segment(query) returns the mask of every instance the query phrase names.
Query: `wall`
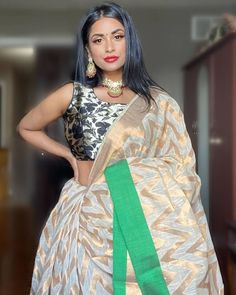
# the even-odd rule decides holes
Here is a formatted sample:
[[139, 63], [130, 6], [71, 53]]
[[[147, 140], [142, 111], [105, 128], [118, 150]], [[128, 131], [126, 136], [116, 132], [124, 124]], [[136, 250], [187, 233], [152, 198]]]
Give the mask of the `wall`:
[[[141, 39], [147, 68], [152, 76], [156, 80], [174, 96], [183, 108], [183, 97], [182, 74], [181, 68], [192, 56], [197, 45], [190, 40], [190, 26], [191, 16], [200, 14], [209, 15], [219, 15], [226, 11], [232, 12], [236, 12], [236, 6], [223, 7], [216, 6], [212, 8], [175, 8], [171, 9], [157, 8], [147, 8], [141, 9], [129, 8], [128, 10], [133, 18]], [[53, 12], [39, 11], [10, 11], [0, 12], [0, 47], [1, 45], [1, 37], [17, 37], [21, 36], [27, 38], [48, 38], [52, 41], [59, 42], [57, 38], [61, 38], [69, 43], [73, 43], [75, 35], [81, 16], [85, 10], [78, 11], [74, 11]]]
[[[187, 8], [166, 9], [162, 8], [149, 8], [141, 9], [129, 8], [128, 10], [132, 16], [142, 43], [145, 61], [148, 70], [152, 77], [172, 95], [179, 103], [183, 110], [183, 82], [182, 67], [193, 55], [196, 49], [196, 44], [190, 40], [190, 22], [193, 15], [209, 14], [212, 15], [216, 14], [219, 15], [226, 11], [232, 11], [236, 12], [236, 6], [234, 7], [215, 7], [214, 9], [204, 8], [193, 9]], [[48, 12], [44, 11], [0, 11], [0, 47], [3, 46], [3, 41], [11, 42], [15, 44], [28, 45], [43, 39], [45, 43], [54, 43], [67, 44], [72, 47], [76, 31], [83, 11]], [[12, 201], [15, 203], [25, 203], [30, 202], [32, 187], [25, 184], [29, 183], [33, 183], [29, 177], [33, 177], [32, 173], [33, 169], [30, 163], [30, 157], [24, 158], [24, 152], [27, 146], [15, 133], [15, 127], [20, 117], [28, 110], [28, 106], [34, 104], [38, 98], [32, 93], [27, 95], [27, 88], [22, 86], [31, 83], [33, 78], [28, 70], [28, 74], [21, 74], [18, 68], [18, 75], [13, 77], [15, 85], [14, 94], [11, 89], [9, 93], [8, 104], [12, 106], [8, 109], [7, 138], [7, 142], [12, 154], [10, 168], [11, 172], [11, 187]], [[1, 66], [1, 76], [4, 75], [4, 70]]]

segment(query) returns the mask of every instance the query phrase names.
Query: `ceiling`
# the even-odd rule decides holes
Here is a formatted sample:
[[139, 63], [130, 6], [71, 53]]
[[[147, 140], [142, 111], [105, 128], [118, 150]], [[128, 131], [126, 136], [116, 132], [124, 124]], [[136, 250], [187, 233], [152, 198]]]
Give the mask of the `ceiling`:
[[[0, 0], [0, 10], [6, 9], [23, 10], [29, 9], [30, 10], [65, 10], [87, 8], [94, 6], [94, 5], [102, 3], [104, 1], [88, 0], [40, 0]], [[113, 2], [121, 4], [125, 7], [161, 7], [168, 7], [166, 8], [175, 7], [191, 7], [206, 6], [210, 7], [221, 6], [227, 6], [236, 5], [236, 0], [144, 0], [118, 0]]]

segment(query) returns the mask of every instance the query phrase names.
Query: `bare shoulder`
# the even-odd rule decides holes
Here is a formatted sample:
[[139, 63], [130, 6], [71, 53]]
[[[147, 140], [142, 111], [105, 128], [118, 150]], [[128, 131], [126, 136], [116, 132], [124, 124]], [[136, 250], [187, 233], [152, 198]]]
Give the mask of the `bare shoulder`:
[[32, 130], [40, 130], [63, 115], [64, 112], [69, 104], [73, 94], [73, 83], [67, 83], [62, 86], [58, 87], [56, 90], [52, 90], [45, 98], [22, 118], [19, 124], [19, 128], [27, 129]]
[[61, 115], [64, 113], [68, 106], [72, 98], [73, 94], [73, 82], [69, 82], [58, 88], [49, 94], [46, 99], [47, 99], [49, 103], [51, 102], [58, 110], [61, 114]]

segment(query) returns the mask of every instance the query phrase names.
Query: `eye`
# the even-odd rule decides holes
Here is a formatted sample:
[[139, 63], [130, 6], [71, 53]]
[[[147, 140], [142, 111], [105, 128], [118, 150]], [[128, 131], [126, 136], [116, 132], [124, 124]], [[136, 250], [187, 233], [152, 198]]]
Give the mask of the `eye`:
[[116, 39], [118, 40], [123, 38], [125, 36], [123, 35], [116, 35], [115, 38]]
[[95, 40], [94, 39], [93, 43], [97, 44], [101, 43], [102, 39], [100, 38]]

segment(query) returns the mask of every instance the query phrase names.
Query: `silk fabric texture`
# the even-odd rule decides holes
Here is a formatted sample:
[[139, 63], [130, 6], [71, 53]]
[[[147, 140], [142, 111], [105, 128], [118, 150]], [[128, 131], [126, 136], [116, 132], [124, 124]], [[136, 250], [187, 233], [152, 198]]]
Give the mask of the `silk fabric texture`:
[[[208, 294], [217, 295], [224, 294], [224, 288], [218, 263], [201, 200], [200, 193], [201, 181], [195, 170], [196, 160], [189, 136], [187, 132], [182, 111], [176, 101], [166, 93], [153, 88], [152, 93], [155, 99], [149, 111], [143, 98], [136, 95], [109, 128], [101, 145], [89, 176], [89, 184], [84, 186], [75, 182], [73, 178], [66, 182], [63, 188], [58, 202], [52, 211], [42, 232], [36, 257], [30, 295], [60, 294], [107, 295], [113, 294], [112, 281], [113, 251], [113, 203], [103, 171], [109, 166], [123, 159], [127, 160], [132, 177], [158, 256], [165, 281], [170, 294], [203, 295]], [[127, 256], [126, 295], [132, 295], [142, 294], [136, 280], [134, 271], [129, 254]]]

